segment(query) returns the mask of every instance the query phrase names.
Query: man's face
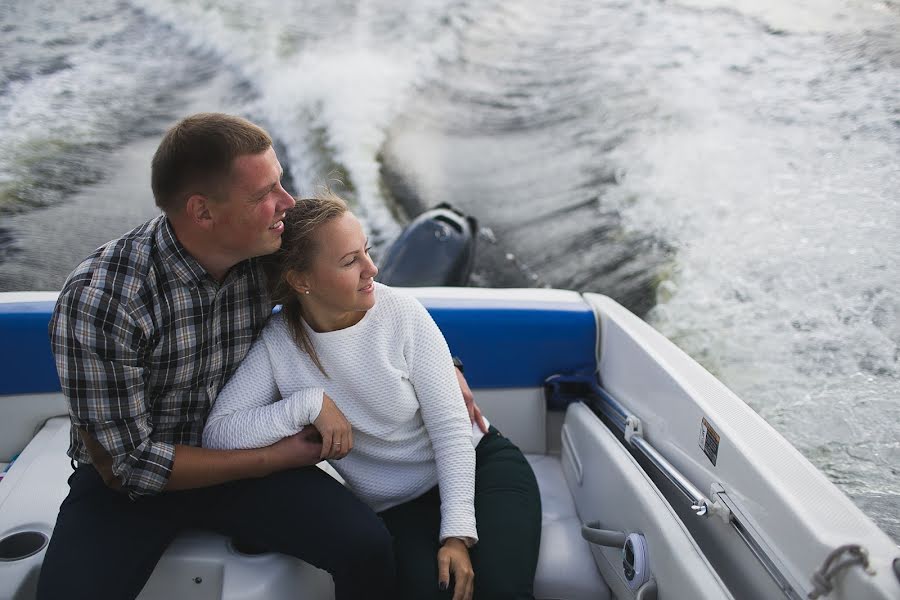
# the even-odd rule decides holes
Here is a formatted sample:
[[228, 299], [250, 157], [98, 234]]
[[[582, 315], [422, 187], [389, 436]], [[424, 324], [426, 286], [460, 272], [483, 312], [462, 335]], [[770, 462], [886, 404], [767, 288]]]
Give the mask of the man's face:
[[214, 227], [213, 231], [217, 244], [233, 259], [237, 262], [253, 257], [272, 253], [280, 247], [284, 225], [282, 221], [285, 211], [295, 205], [294, 199], [285, 191], [280, 182], [283, 171], [272, 147], [261, 154], [238, 156], [232, 164], [231, 173], [222, 198], [210, 204]]

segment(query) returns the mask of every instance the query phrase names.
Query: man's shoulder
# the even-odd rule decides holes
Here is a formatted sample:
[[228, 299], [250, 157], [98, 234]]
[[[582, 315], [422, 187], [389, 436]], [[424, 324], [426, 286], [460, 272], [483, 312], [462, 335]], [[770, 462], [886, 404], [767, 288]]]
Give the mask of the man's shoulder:
[[108, 242], [96, 250], [79, 264], [68, 277], [62, 289], [63, 294], [85, 287], [97, 289], [120, 301], [132, 298], [150, 281], [154, 278], [153, 255], [155, 244], [155, 235], [165, 216], [160, 216], [141, 225], [121, 236]]

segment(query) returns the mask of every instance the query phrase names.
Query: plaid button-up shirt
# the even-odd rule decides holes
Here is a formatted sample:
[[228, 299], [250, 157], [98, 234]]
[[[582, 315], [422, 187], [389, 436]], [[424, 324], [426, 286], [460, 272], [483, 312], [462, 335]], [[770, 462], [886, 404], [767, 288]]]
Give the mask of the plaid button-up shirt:
[[262, 269], [254, 258], [234, 266], [220, 285], [183, 248], [163, 215], [104, 245], [77, 267], [63, 287], [50, 322], [50, 337], [63, 392], [68, 400], [72, 426], [69, 455], [80, 462], [92, 462], [77, 429], [87, 431], [111, 456], [113, 473], [132, 498], [162, 491], [171, 475], [175, 444], [199, 446], [211, 403], [251, 346], [272, 310]]

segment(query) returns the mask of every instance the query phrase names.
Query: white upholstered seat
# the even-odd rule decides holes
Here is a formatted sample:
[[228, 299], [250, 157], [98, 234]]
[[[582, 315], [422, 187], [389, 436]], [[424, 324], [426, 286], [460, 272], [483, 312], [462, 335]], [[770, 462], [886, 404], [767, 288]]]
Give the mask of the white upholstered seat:
[[[181, 534], [165, 553], [141, 596], [142, 600], [166, 599], [181, 596], [180, 591], [188, 591], [195, 598], [218, 598], [226, 586], [229, 599], [268, 597], [295, 597], [297, 588], [304, 589], [306, 598], [331, 598], [330, 576], [291, 557], [275, 554], [247, 556], [234, 552], [226, 538], [213, 533], [188, 531]], [[594, 564], [590, 550], [580, 535], [580, 524], [558, 457], [542, 455], [527, 455], [537, 477], [541, 495], [543, 516], [541, 547], [534, 589], [537, 600], [602, 600], [610, 598], [609, 591]], [[68, 418], [58, 418], [48, 421], [19, 459], [4, 484], [7, 496], [3, 508], [15, 506], [16, 510], [6, 514], [7, 522], [0, 518], [0, 529], [22, 528], [22, 522], [47, 533], [51, 532], [60, 502], [68, 490], [66, 479], [71, 472], [65, 449], [68, 443]], [[0, 597], [5, 589], [24, 591], [31, 584], [14, 576], [10, 569], [17, 568], [22, 576], [38, 568], [43, 556], [42, 552], [18, 563], [6, 563], [7, 586], [0, 585]], [[19, 520], [10, 520], [14, 512]]]
[[530, 454], [526, 456], [536, 475], [541, 495], [543, 517], [541, 546], [534, 588], [535, 597], [539, 600], [602, 600], [610, 598], [610, 592], [595, 563], [588, 544], [581, 537], [581, 524], [558, 457]]

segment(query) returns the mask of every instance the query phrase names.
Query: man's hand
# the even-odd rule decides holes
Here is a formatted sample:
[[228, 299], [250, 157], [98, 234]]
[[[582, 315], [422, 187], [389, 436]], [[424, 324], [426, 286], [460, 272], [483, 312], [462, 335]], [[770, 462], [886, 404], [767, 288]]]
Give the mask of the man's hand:
[[488, 428], [483, 419], [481, 411], [478, 406], [474, 403], [474, 398], [471, 389], [470, 389], [462, 372], [457, 367], [455, 370], [457, 377], [463, 396], [469, 416], [471, 422], [477, 424], [482, 433], [488, 433]]
[[79, 427], [78, 432], [91, 459], [91, 462], [103, 480], [106, 486], [117, 491], [121, 489], [121, 481], [113, 474], [112, 467], [112, 457], [98, 441], [89, 433], [84, 429]]
[[313, 422], [322, 437], [320, 459], [340, 459], [346, 456], [352, 449], [353, 442], [352, 437], [352, 429], [346, 418], [327, 394], [323, 394], [323, 403], [318, 416]]
[[322, 439], [314, 425], [307, 425], [299, 432], [283, 439], [268, 447], [270, 465], [273, 472], [291, 468], [296, 468], [313, 465], [319, 462], [322, 451]]
[[444, 590], [449, 587], [450, 574], [453, 573], [454, 585], [453, 600], [472, 600], [474, 587], [474, 574], [468, 550], [464, 542], [458, 538], [448, 538], [438, 552], [439, 582], [440, 589]]

